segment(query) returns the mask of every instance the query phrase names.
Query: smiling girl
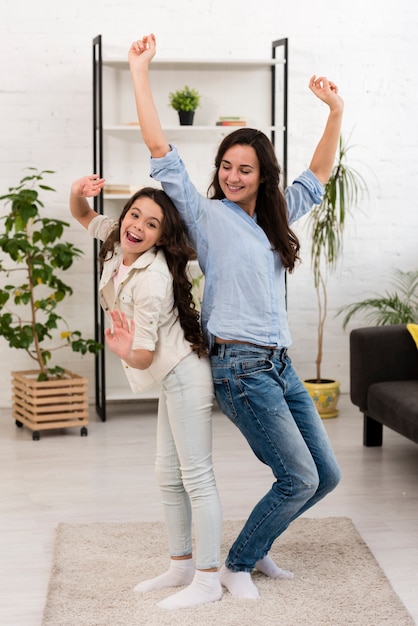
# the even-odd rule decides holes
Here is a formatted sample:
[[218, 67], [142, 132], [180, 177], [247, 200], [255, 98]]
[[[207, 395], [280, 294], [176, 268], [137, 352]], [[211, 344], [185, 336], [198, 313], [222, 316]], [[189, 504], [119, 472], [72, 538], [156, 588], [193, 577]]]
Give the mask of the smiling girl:
[[[171, 609], [191, 607], [219, 600], [222, 594], [219, 576], [222, 512], [212, 464], [212, 429], [213, 385], [206, 344], [200, 329], [199, 315], [194, 305], [187, 268], [192, 252], [186, 236], [182, 221], [168, 196], [160, 189], [146, 187], [134, 194], [123, 209], [118, 222], [93, 210], [85, 198], [97, 196], [106, 182], [96, 174], [76, 180], [71, 186], [70, 209], [73, 216], [94, 237], [104, 242], [99, 253], [102, 269], [99, 288], [101, 304], [112, 325], [105, 332], [106, 346], [121, 359], [132, 391], [140, 392], [156, 382], [160, 383], [157, 428], [156, 474], [161, 493], [167, 528], [171, 564], [164, 574], [141, 582], [134, 589], [139, 592], [185, 585], [185, 589], [164, 599], [158, 606]], [[196, 546], [196, 566], [192, 557], [192, 514], [194, 523]]]

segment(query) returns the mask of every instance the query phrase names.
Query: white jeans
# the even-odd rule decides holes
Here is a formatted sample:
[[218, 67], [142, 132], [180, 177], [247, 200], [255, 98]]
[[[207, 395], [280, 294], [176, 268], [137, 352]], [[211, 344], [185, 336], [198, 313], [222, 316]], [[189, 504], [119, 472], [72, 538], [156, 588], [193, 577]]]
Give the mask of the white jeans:
[[192, 514], [194, 524], [196, 551], [195, 560], [197, 569], [208, 569], [220, 566], [220, 547], [222, 527], [222, 512], [212, 464], [212, 413], [214, 392], [210, 364], [208, 358], [200, 358], [193, 352], [180, 362], [162, 381], [158, 412], [156, 466], [156, 475], [160, 490], [167, 528], [170, 556], [182, 556], [192, 553]]

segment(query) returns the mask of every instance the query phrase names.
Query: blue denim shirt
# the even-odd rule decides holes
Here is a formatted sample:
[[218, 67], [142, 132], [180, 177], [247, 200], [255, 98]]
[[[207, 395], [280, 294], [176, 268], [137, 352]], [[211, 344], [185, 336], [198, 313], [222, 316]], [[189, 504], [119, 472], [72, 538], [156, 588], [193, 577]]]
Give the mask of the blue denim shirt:
[[[278, 253], [272, 250], [268, 238], [256, 221], [232, 201], [209, 199], [198, 192], [192, 183], [175, 147], [162, 158], [151, 158], [151, 176], [161, 182], [163, 188], [176, 206], [186, 225], [190, 239], [196, 249], [199, 264], [205, 276], [204, 290], [201, 315], [203, 328], [211, 346], [215, 335], [224, 339], [245, 341], [261, 345], [275, 345], [279, 347], [289, 347], [291, 341], [285, 304], [285, 271]], [[321, 201], [324, 190], [323, 186], [310, 170], [306, 170], [285, 191], [290, 224], [294, 222]]]

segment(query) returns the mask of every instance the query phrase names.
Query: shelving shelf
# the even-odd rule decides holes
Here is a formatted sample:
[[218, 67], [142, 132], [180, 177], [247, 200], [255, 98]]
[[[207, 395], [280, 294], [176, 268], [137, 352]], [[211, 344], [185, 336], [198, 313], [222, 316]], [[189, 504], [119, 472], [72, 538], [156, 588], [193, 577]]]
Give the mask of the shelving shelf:
[[[258, 128], [270, 136], [285, 176], [287, 167], [288, 64], [288, 39], [284, 38], [271, 42], [271, 59], [213, 59], [155, 58], [151, 65], [150, 78], [163, 129], [169, 141], [178, 146], [181, 154], [198, 189], [208, 189], [207, 175], [212, 169], [213, 153], [222, 137], [239, 127], [215, 125], [220, 115], [239, 115], [246, 119], [246, 126]], [[136, 121], [136, 113], [126, 51], [116, 47], [103, 45], [102, 35], [93, 38], [92, 56], [93, 70], [93, 171], [106, 178], [107, 184], [130, 186], [130, 193], [103, 193], [93, 201], [96, 212], [117, 217], [133, 188], [156, 183], [148, 178], [149, 156]], [[96, 409], [101, 419], [106, 421], [106, 403], [114, 401], [127, 401], [156, 398], [159, 389], [153, 388], [141, 394], [132, 395], [119, 361], [104, 349], [95, 359], [95, 381]], [[177, 89], [181, 85], [191, 85], [202, 94], [202, 107], [197, 110], [194, 126], [179, 126], [177, 114], [168, 104], [168, 93]], [[105, 318], [98, 302], [99, 274], [96, 261], [100, 244], [94, 241], [95, 339], [104, 343]]]
[[[206, 131], [215, 131], [220, 133], [230, 131], [240, 126], [234, 125], [226, 125], [222, 126], [218, 125], [204, 125], [182, 126], [170, 126], [164, 125], [162, 129], [166, 132], [173, 132], [187, 134], [200, 133]], [[104, 132], [127, 133], [125, 132], [135, 133], [134, 139], [138, 142], [138, 136], [139, 126], [129, 125], [106, 125], [102, 127]], [[283, 130], [283, 126], [274, 126], [268, 125], [263, 127], [266, 131]]]
[[[184, 69], [210, 70], [217, 69], [242, 69], [280, 66], [286, 62], [284, 58], [280, 59], [275, 58], [267, 59], [233, 59], [229, 58], [217, 59], [189, 59], [181, 58], [165, 59], [156, 57], [152, 62], [152, 68], [158, 70], [171, 70], [178, 65]], [[127, 60], [119, 56], [102, 54], [102, 64], [119, 70], [127, 67]]]

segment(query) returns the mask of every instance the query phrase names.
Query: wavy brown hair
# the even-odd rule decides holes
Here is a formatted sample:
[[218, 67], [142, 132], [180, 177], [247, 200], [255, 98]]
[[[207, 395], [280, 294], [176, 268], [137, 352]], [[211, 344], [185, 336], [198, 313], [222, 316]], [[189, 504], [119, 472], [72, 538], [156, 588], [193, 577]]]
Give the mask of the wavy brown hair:
[[187, 265], [190, 259], [196, 258], [195, 252], [188, 241], [184, 224], [174, 205], [163, 190], [151, 187], [144, 187], [131, 197], [122, 210], [118, 223], [102, 245], [99, 252], [99, 258], [101, 266], [114, 255], [116, 246], [120, 244], [120, 234], [121, 224], [125, 216], [136, 200], [144, 197], [153, 200], [161, 209], [164, 215], [163, 224], [162, 243], [158, 247], [164, 251], [168, 267], [173, 279], [174, 305], [178, 312], [180, 323], [186, 339], [191, 345], [192, 349], [200, 356], [207, 354], [207, 344], [201, 330], [200, 321], [200, 316], [195, 304], [192, 293], [192, 284], [187, 274]]
[[281, 172], [272, 143], [265, 134], [258, 130], [250, 128], [240, 128], [225, 136], [219, 147], [215, 160], [215, 169], [212, 181], [208, 190], [208, 195], [215, 199], [224, 199], [225, 195], [220, 186], [218, 177], [219, 169], [225, 153], [228, 149], [236, 145], [247, 145], [253, 147], [259, 162], [261, 182], [258, 191], [256, 205], [257, 223], [265, 232], [272, 246], [278, 253], [286, 270], [292, 272], [299, 257], [300, 244], [296, 235], [289, 226], [288, 216], [284, 194], [280, 187], [281, 182], [280, 178]]

